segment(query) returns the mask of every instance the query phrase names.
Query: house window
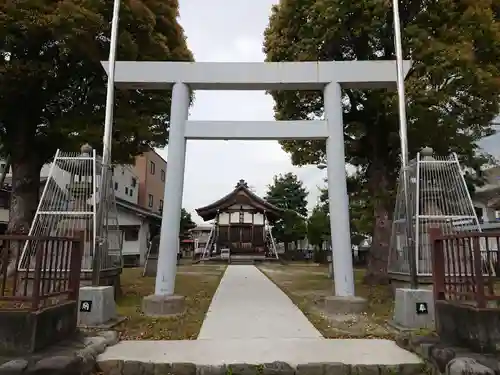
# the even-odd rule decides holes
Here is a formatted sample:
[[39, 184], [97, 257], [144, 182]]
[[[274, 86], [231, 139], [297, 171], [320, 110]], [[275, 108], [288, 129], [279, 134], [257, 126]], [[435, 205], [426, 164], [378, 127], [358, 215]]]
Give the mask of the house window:
[[133, 189], [129, 189], [129, 194], [132, 198], [133, 194]]
[[244, 212], [240, 211], [239, 214], [239, 223], [244, 223]]
[[165, 180], [165, 170], [162, 169], [161, 172], [161, 181], [164, 182]]
[[117, 190], [118, 190], [118, 184], [116, 181], [114, 184], [114, 189]]
[[154, 201], [153, 199], [153, 195], [151, 194], [149, 194], [148, 199], [148, 205], [151, 209], [153, 206]]
[[479, 221], [482, 222], [483, 216], [483, 209], [479, 207], [474, 207], [474, 209]]
[[135, 226], [124, 226], [126, 227], [122, 227], [122, 229], [124, 233], [124, 240], [127, 241], [137, 241], [139, 237], [139, 227]]
[[125, 187], [125, 194], [128, 195], [128, 187]]
[[159, 211], [162, 212], [163, 208], [163, 200], [160, 200], [159, 203]]
[[155, 173], [155, 163], [152, 161], [150, 161], [150, 174], [154, 175]]
[[131, 181], [131, 187], [134, 187], [132, 188], [136, 187], [137, 183], [137, 179], [136, 178], [132, 178]]
[[0, 192], [0, 208], [9, 209], [10, 207], [10, 193], [4, 190], [3, 190], [1, 191]]

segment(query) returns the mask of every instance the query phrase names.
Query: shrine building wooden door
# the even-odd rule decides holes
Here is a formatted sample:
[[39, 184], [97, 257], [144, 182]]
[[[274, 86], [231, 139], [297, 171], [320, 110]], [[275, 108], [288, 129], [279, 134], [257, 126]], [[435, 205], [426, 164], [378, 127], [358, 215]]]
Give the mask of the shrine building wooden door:
[[232, 225], [230, 228], [230, 234], [232, 251], [235, 253], [247, 253], [253, 251], [252, 234], [252, 225]]

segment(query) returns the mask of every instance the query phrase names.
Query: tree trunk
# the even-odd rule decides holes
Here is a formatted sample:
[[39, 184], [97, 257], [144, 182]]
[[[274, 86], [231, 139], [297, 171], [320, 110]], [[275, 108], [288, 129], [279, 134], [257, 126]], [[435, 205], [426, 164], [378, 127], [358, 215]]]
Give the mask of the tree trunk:
[[[12, 167], [12, 189], [9, 216], [9, 221], [7, 229], [7, 234], [28, 234], [30, 228], [37, 208], [39, 198], [41, 165], [34, 153], [23, 153], [20, 155], [13, 154], [11, 159]], [[7, 272], [9, 276], [13, 274], [16, 266], [14, 261], [18, 255], [18, 247], [14, 245], [11, 249], [10, 260]]]
[[392, 227], [392, 215], [391, 200], [387, 193], [391, 190], [392, 186], [390, 186], [388, 171], [382, 160], [373, 161], [368, 174], [368, 188], [374, 200], [374, 225], [372, 243], [368, 256], [367, 270], [364, 282], [372, 285], [387, 284], [389, 281], [387, 270], [389, 256]]
[[41, 166], [36, 158], [27, 157], [20, 160], [12, 159], [12, 187], [11, 202], [9, 216], [9, 222], [7, 232], [11, 234], [26, 234], [28, 233], [37, 208], [39, 198], [40, 186], [40, 178]]

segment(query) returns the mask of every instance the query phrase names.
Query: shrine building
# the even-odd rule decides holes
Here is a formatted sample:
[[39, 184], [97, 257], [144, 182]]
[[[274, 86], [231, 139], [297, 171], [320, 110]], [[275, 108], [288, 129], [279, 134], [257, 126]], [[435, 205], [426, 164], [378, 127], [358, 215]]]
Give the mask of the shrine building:
[[199, 216], [205, 221], [215, 220], [210, 234], [210, 238], [203, 254], [202, 258], [216, 258], [220, 255], [221, 249], [229, 249], [231, 256], [249, 256], [257, 258], [278, 258], [275, 241], [271, 233], [270, 223], [279, 218], [284, 211], [258, 196], [249, 189], [248, 185], [244, 180], [240, 180], [233, 191], [210, 205], [196, 209]]

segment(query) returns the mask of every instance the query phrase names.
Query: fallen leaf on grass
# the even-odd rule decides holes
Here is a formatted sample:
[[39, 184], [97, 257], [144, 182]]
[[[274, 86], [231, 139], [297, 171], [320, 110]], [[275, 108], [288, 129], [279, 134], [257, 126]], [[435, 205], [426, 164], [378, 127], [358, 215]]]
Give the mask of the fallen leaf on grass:
[[275, 284], [283, 290], [304, 313], [315, 327], [326, 337], [331, 338], [392, 338], [394, 334], [392, 330], [388, 329], [386, 323], [392, 312], [392, 295], [389, 286], [371, 286], [362, 284], [363, 270], [356, 270], [356, 294], [367, 299], [369, 303], [367, 312], [360, 315], [357, 319], [340, 322], [332, 321], [328, 315], [320, 310], [325, 296], [332, 295], [333, 285], [326, 266], [319, 265], [318, 267], [290, 265], [265, 265], [260, 268]]
[[[124, 269], [121, 280], [123, 296], [117, 301], [117, 310], [120, 315], [128, 317], [117, 328], [122, 340], [140, 339], [149, 340], [196, 339], [202, 323], [216, 289], [224, 272], [225, 267], [204, 266], [204, 267], [182, 266], [178, 268], [187, 272], [179, 272], [176, 279], [176, 293], [186, 297], [186, 313], [181, 316], [166, 318], [148, 318], [142, 313], [141, 304], [142, 297], [153, 293], [155, 280], [151, 277], [141, 277], [142, 269]], [[206, 276], [205, 272], [211, 274]]]

